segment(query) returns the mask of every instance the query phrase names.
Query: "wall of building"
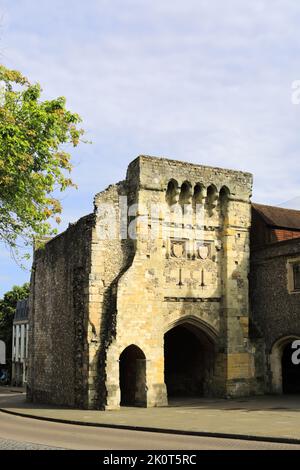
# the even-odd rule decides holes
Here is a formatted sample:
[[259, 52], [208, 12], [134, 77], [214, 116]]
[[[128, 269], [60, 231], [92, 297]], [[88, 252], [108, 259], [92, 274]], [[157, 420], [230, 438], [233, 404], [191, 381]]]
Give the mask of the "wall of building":
[[[293, 260], [300, 259], [300, 238], [286, 241], [266, 246], [265, 248], [252, 251], [251, 260], [250, 292], [251, 296], [251, 318], [255, 325], [258, 332], [258, 336], [263, 339], [265, 350], [265, 368], [264, 372], [265, 380], [265, 391], [272, 391], [272, 378], [271, 361], [272, 347], [285, 338], [300, 338], [300, 293], [290, 293], [288, 286], [288, 262]], [[262, 367], [262, 361], [260, 361], [260, 367]]]
[[[126, 188], [136, 194], [137, 210], [140, 217], [133, 259], [118, 279], [116, 285], [115, 334], [107, 349], [106, 356], [107, 375], [106, 384], [106, 408], [118, 408], [120, 401], [119, 376], [119, 358], [123, 350], [131, 344], [138, 346], [146, 356], [147, 370], [147, 406], [165, 405], [167, 399], [164, 378], [164, 333], [179, 323], [194, 324], [215, 342], [217, 353], [214, 376], [208, 390], [211, 395], [246, 395], [254, 386], [254, 357], [248, 339], [248, 292], [250, 201], [252, 177], [248, 174], [193, 165], [168, 160], [145, 157], [140, 157], [129, 166], [126, 183]], [[201, 236], [196, 233], [195, 226], [187, 229], [186, 238], [194, 251], [190, 258], [184, 256], [172, 257], [170, 249], [171, 238], [177, 238], [177, 233], [164, 239], [161, 233], [153, 239], [148, 235], [152, 224], [143, 222], [149, 211], [149, 204], [165, 204], [168, 184], [171, 179], [176, 180], [180, 188], [187, 181], [193, 192], [197, 183], [202, 183], [205, 192], [213, 184], [216, 197], [210, 200], [204, 191], [202, 199], [205, 215]], [[211, 245], [211, 254], [205, 261], [198, 256], [196, 245], [202, 238]], [[220, 194], [221, 188], [228, 188], [230, 196], [222, 213]], [[159, 223], [161, 230], [163, 223], [161, 219]]]
[[28, 320], [14, 323], [13, 326], [12, 353], [12, 374], [11, 381], [13, 385], [20, 386], [24, 386], [27, 381], [28, 352], [28, 339], [29, 327]]
[[94, 224], [94, 216], [82, 217], [76, 224], [71, 224], [65, 232], [48, 242], [34, 253], [31, 281], [31, 289], [29, 301], [29, 357], [28, 400], [82, 407], [87, 405], [88, 356], [87, 337], [88, 325], [89, 277], [91, 258], [91, 235]]
[[[135, 344], [126, 357], [139, 357], [139, 377], [145, 377], [146, 383], [139, 382], [139, 397], [145, 397], [146, 406], [158, 406], [167, 404], [167, 393], [164, 374], [164, 334], [177, 325], [185, 325], [198, 336], [204, 349], [210, 343], [210, 355], [208, 362], [214, 357], [211, 375], [200, 375], [206, 395], [239, 396], [255, 391], [254, 356], [248, 333], [249, 317], [248, 291], [249, 256], [250, 199], [252, 188], [251, 174], [142, 156], [129, 165], [126, 180], [110, 187], [95, 196], [95, 214], [82, 219], [35, 253], [32, 276], [30, 300], [30, 366], [28, 399], [80, 407], [113, 409], [120, 407], [120, 357], [125, 349]], [[167, 220], [159, 214], [156, 221], [157, 234], [152, 238], [151, 233], [155, 219], [147, 220], [151, 204], [171, 205], [173, 196], [176, 208], [186, 203], [192, 214], [192, 222], [181, 221], [177, 211]], [[119, 227], [123, 218], [132, 230], [137, 216], [136, 237], [131, 240]], [[114, 210], [111, 215], [116, 223], [114, 235], [102, 233], [111, 228], [105, 207]], [[195, 216], [196, 203], [202, 207], [203, 217], [199, 224]], [[168, 191], [170, 180], [176, 181], [177, 189], [171, 199]], [[124, 204], [130, 205], [136, 204], [128, 218]], [[179, 227], [184, 226], [185, 234], [179, 234]], [[165, 236], [167, 228], [172, 230]]]
[[295, 230], [280, 228], [275, 228], [271, 230], [271, 234], [270, 238], [271, 242], [278, 242], [287, 240], [291, 239], [300, 238], [300, 230]]
[[[111, 380], [111, 370], [119, 367], [119, 356], [113, 359], [113, 364], [111, 364], [107, 352], [116, 339], [117, 331], [117, 315], [118, 311], [117, 298], [117, 287], [119, 279], [132, 263], [135, 249], [134, 242], [121, 233], [120, 224], [122, 216], [127, 220], [127, 207], [121, 207], [123, 202], [126, 205], [134, 202], [136, 198], [135, 190], [123, 182], [110, 186], [104, 191], [96, 195], [94, 200], [96, 225], [92, 232], [91, 245], [91, 262], [88, 287], [89, 297], [88, 313], [89, 317], [89, 323], [87, 339], [89, 351], [88, 408], [105, 408], [107, 404], [107, 396], [116, 394], [120, 387]], [[128, 323], [124, 328], [124, 334], [131, 327]], [[106, 212], [106, 207], [113, 210], [113, 214]], [[120, 204], [120, 198], [124, 198]]]
[[[260, 213], [252, 206], [252, 217], [251, 230], [250, 237], [251, 249], [261, 248], [269, 244], [283, 241], [300, 237], [300, 229], [294, 228], [290, 228], [278, 227], [267, 224]], [[278, 210], [284, 211], [284, 209], [278, 208]]]
[[6, 363], [6, 345], [4, 341], [0, 340], [0, 366], [1, 364], [5, 365]]
[[255, 249], [260, 247], [264, 247], [265, 245], [270, 243], [270, 239], [271, 235], [269, 228], [260, 214], [252, 207], [251, 214], [251, 224], [250, 239], [251, 249]]

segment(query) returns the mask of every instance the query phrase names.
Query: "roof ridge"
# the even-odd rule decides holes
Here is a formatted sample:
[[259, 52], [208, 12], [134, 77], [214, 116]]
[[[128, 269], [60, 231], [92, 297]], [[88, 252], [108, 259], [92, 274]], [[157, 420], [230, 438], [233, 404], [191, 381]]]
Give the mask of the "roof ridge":
[[299, 213], [300, 215], [300, 208], [299, 210], [295, 209], [287, 208], [281, 206], [277, 206], [266, 204], [256, 203], [252, 203], [252, 206], [257, 207], [255, 206], [262, 207], [266, 207], [276, 209], [287, 211]]

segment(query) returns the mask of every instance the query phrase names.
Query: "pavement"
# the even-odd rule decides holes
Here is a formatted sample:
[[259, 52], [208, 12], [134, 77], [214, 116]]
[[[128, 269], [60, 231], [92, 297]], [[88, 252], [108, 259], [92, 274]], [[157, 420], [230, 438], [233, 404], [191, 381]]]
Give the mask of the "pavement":
[[0, 438], [0, 450], [60, 450], [60, 448], [47, 446], [45, 445], [41, 445], [33, 443], [21, 442], [13, 440], [3, 439]]
[[105, 411], [72, 409], [47, 405], [27, 403], [21, 389], [17, 394], [12, 388], [0, 388], [0, 411], [21, 416], [56, 422], [90, 426], [159, 432], [220, 437], [288, 443], [300, 443], [300, 395], [265, 396], [236, 399], [178, 399], [170, 402], [169, 406], [156, 408], [143, 408], [123, 407], [119, 410]]

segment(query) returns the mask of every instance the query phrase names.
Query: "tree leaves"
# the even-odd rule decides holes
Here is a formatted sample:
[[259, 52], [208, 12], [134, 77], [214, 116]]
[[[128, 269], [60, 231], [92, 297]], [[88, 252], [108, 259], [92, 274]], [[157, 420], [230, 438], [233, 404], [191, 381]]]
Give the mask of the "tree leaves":
[[14, 315], [16, 310], [17, 301], [25, 299], [29, 296], [29, 285], [30, 284], [26, 283], [22, 286], [14, 286], [11, 290], [4, 294], [3, 298], [0, 301], [0, 340], [2, 340], [6, 343], [7, 351], [7, 357], [9, 366], [11, 362], [12, 336], [12, 332]]
[[81, 119], [79, 115], [66, 109], [66, 101], [64, 97], [59, 97], [53, 100], [41, 100], [42, 89], [39, 84], [32, 84], [18, 71], [9, 70], [0, 64], [0, 82], [3, 86], [0, 104], [0, 239], [4, 240], [12, 249], [17, 250], [17, 239], [21, 236], [27, 244], [32, 243], [34, 237], [39, 237], [54, 234], [55, 230], [51, 229], [50, 219], [60, 220], [58, 216], [61, 212], [61, 203], [52, 195], [54, 190], [64, 191], [67, 187], [76, 187], [69, 175], [72, 169], [71, 158], [70, 154], [65, 151], [65, 145], [70, 144], [75, 148], [82, 140], [83, 131], [79, 126]]

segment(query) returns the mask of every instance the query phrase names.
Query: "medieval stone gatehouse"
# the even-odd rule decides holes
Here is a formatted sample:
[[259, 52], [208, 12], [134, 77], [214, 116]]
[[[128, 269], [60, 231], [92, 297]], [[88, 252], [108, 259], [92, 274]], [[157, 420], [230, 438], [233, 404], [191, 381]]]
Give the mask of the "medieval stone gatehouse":
[[245, 173], [141, 155], [129, 165], [125, 180], [96, 195], [93, 212], [35, 251], [32, 273], [30, 301], [30, 359], [28, 383], [28, 399], [85, 408], [112, 409], [123, 405], [164, 406], [172, 396], [242, 396], [265, 391], [265, 384], [260, 375], [265, 375], [264, 340], [259, 334], [249, 338], [249, 270], [252, 175]]

